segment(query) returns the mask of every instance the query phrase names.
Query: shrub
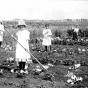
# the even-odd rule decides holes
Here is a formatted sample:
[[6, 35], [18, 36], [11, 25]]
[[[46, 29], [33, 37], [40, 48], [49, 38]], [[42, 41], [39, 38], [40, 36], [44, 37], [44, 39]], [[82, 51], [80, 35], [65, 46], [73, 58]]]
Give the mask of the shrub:
[[57, 37], [59, 36], [60, 38], [62, 33], [60, 32], [62, 31], [55, 30], [54, 34], [56, 38]]

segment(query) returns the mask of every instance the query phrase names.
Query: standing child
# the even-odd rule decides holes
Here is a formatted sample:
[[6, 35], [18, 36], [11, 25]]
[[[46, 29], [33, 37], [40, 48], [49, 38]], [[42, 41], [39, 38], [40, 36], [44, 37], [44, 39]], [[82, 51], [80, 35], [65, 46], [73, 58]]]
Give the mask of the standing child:
[[49, 51], [47, 49], [49, 45], [50, 49], [51, 52], [51, 42], [52, 38], [51, 37], [52, 33], [50, 28], [49, 30], [49, 25], [47, 23], [45, 26], [45, 30], [44, 28], [42, 35], [43, 33], [44, 38], [43, 39], [42, 45], [46, 46], [45, 47], [45, 51]]
[[[27, 30], [27, 28], [26, 28], [26, 23], [23, 20], [20, 20], [17, 26], [19, 28], [19, 31], [16, 34], [18, 38], [18, 41], [19, 43], [17, 43], [17, 45], [16, 45], [16, 61], [18, 65], [21, 73], [28, 73], [26, 65], [28, 64], [28, 62], [30, 62], [31, 61], [30, 58], [32, 57], [30, 55], [28, 52], [25, 51], [26, 48], [29, 51], [29, 43], [28, 42], [30, 38], [30, 32]], [[19, 44], [19, 43], [21, 43]], [[20, 45], [20, 44], [22, 44]], [[21, 45], [23, 45], [21, 46]], [[22, 47], [22, 46], [24, 46]], [[24, 47], [24, 48], [23, 48]], [[25, 49], [24, 48], [25, 48]]]

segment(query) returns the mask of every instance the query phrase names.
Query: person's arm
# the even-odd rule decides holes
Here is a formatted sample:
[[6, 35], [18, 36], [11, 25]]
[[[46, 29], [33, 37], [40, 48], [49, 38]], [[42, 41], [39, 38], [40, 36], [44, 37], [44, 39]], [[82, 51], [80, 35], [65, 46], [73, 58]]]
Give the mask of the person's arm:
[[1, 25], [0, 30], [0, 34], [3, 35], [4, 31], [4, 27], [5, 26]]
[[51, 36], [52, 34], [51, 30], [49, 29], [48, 35]]
[[28, 30], [27, 36], [27, 40], [29, 43], [30, 37], [30, 32]]
[[45, 35], [45, 30], [43, 30], [42, 34]]
[[3, 24], [3, 33], [5, 30], [5, 28]]
[[43, 35], [46, 37], [50, 36], [49, 35], [49, 31], [47, 30], [46, 32], [44, 29]]
[[30, 31], [29, 33], [29, 41], [30, 39]]
[[15, 34], [14, 34], [16, 39], [18, 40], [19, 32], [19, 31]]

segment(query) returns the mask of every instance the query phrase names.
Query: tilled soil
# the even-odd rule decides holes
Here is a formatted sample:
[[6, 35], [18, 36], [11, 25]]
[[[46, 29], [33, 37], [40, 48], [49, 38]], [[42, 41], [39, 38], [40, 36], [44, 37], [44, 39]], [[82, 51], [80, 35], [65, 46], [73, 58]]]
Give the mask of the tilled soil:
[[[38, 63], [34, 63], [30, 65], [28, 69], [29, 73], [27, 76], [27, 74], [25, 75], [14, 73], [10, 73], [8, 70], [4, 69], [4, 75], [2, 74], [0, 74], [0, 88], [88, 88], [88, 66], [82, 66], [77, 70], [70, 70], [75, 73], [74, 74], [78, 76], [83, 77], [83, 81], [81, 82], [76, 83], [73, 85], [67, 83], [67, 79], [69, 79], [64, 75], [66, 75], [69, 69], [69, 65], [65, 65], [65, 64], [61, 62], [56, 65], [53, 66], [55, 67], [51, 67], [47, 70], [49, 71], [45, 71], [39, 74], [34, 73], [33, 70]], [[67, 57], [63, 54], [62, 53], [58, 54], [60, 53], [45, 52], [31, 51], [33, 55], [37, 58], [38, 58], [38, 60], [46, 58], [49, 59], [51, 59], [51, 63], [53, 64], [52, 59], [53, 61], [58, 60], [63, 61], [68, 59], [76, 61], [74, 60], [82, 60], [87, 62], [88, 61], [86, 57], [88, 56], [78, 55], [68, 55]], [[6, 62], [2, 62], [8, 57], [14, 57], [15, 53], [16, 52], [12, 52], [1, 50], [0, 55], [0, 56], [1, 63], [5, 63]], [[14, 64], [13, 68], [15, 66]], [[53, 78], [52, 76], [53, 74]], [[46, 64], [46, 61], [45, 62]], [[43, 63], [44, 65], [44, 62]]]

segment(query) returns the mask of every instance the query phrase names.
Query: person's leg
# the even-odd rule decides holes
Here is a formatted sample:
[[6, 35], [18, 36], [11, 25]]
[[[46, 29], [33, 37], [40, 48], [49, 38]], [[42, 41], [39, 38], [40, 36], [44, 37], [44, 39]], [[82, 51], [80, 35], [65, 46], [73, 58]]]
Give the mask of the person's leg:
[[78, 41], [78, 33], [76, 33], [76, 38]]
[[26, 70], [25, 69], [26, 62], [22, 62], [22, 70]]
[[25, 65], [25, 73], [28, 74], [28, 70], [27, 72], [28, 68], [32, 62], [31, 57], [29, 58], [27, 58]]
[[75, 33], [73, 31], [73, 40], [75, 40]]
[[0, 43], [0, 47], [1, 49], [2, 42], [1, 40]]
[[45, 46], [45, 51], [47, 51], [47, 46]]
[[19, 70], [22, 70], [22, 62], [23, 61], [19, 62]]
[[28, 63], [26, 63], [25, 66], [25, 70], [29, 69], [28, 68]]
[[50, 52], [52, 49], [51, 44], [50, 46]]
[[25, 63], [27, 63], [22, 61], [20, 62], [19, 63], [19, 67], [20, 73], [24, 73], [25, 69]]
[[28, 74], [28, 70], [27, 72], [28, 64], [26, 60], [24, 63], [23, 61], [23, 68], [22, 68], [24, 72], [24, 73]]
[[24, 70], [25, 68], [25, 73], [28, 74], [28, 63], [25, 63], [25, 67]]
[[76, 41], [77, 38], [76, 33], [75, 31], [74, 33], [74, 40]]
[[32, 60], [29, 58], [28, 57], [25, 63], [25, 70], [29, 69], [28, 68], [28, 64], [32, 63]]

